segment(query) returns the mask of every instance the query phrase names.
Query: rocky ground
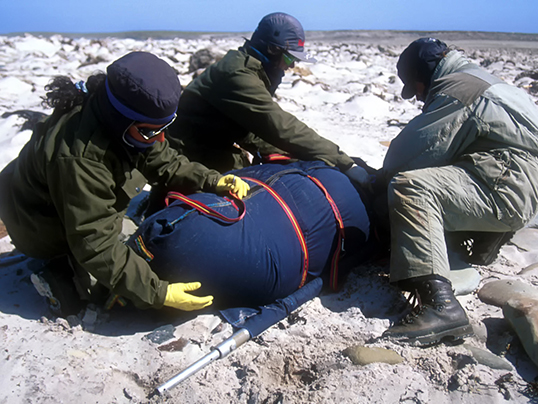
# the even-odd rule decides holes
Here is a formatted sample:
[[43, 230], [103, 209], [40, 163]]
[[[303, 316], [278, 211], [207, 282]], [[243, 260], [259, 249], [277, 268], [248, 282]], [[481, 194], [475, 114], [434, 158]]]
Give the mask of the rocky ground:
[[[454, 283], [475, 330], [475, 336], [458, 345], [447, 344], [426, 348], [399, 345], [379, 338], [403, 306], [406, 299], [388, 283], [386, 260], [355, 267], [340, 293], [324, 293], [299, 308], [295, 313], [221, 360], [214, 362], [162, 396], [155, 394], [155, 388], [209, 351], [233, 332], [216, 311], [181, 315], [176, 311], [138, 311], [130, 307], [114, 307], [110, 312], [94, 306], [66, 319], [54, 317], [28, 280], [38, 263], [16, 254], [7, 236], [0, 239], [0, 332], [1, 354], [0, 403], [157, 403], [164, 402], [209, 403], [460, 403], [538, 402], [537, 320], [538, 256], [538, 232], [534, 224], [516, 235], [491, 265], [468, 267], [454, 260]], [[395, 74], [395, 62], [404, 45], [417, 37], [388, 32], [381, 37], [344, 35], [314, 36], [310, 46], [320, 63], [313, 66], [300, 66], [286, 78], [277, 94], [282, 106], [337, 143], [349, 154], [359, 155], [374, 166], [380, 166], [387, 144], [408, 120], [420, 112], [420, 104], [400, 99], [401, 84]], [[240, 44], [240, 38], [218, 37], [162, 39], [27, 37], [0, 37], [0, 114], [7, 114], [0, 122], [0, 159], [3, 167], [28, 139], [29, 131], [23, 128], [26, 118], [10, 112], [23, 109], [46, 113], [39, 103], [43, 85], [55, 74], [66, 74], [80, 80], [129, 50], [144, 49], [166, 58], [178, 71], [182, 83], [187, 84], [198, 66], [191, 66], [191, 56], [204, 48], [216, 55]], [[473, 60], [512, 84], [525, 88], [535, 99], [538, 88], [537, 41], [516, 37], [510, 39], [467, 35], [455, 38]], [[133, 224], [127, 219], [125, 233], [133, 231]]]

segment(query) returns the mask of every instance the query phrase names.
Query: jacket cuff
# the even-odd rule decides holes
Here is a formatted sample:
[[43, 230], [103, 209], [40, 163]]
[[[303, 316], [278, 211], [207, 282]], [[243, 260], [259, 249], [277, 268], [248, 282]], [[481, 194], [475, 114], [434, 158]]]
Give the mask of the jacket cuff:
[[216, 191], [217, 184], [220, 179], [222, 176], [219, 172], [214, 170], [210, 170], [210, 173], [209, 173], [202, 189], [203, 191], [208, 192], [215, 193]]

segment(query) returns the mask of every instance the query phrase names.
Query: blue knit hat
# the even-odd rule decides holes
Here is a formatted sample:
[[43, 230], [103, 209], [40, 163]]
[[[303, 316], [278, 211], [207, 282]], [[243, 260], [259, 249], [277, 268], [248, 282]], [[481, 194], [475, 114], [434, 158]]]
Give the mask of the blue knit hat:
[[181, 90], [180, 82], [174, 69], [165, 61], [150, 53], [144, 52], [132, 52], [120, 58], [107, 67], [106, 89], [108, 98], [114, 108], [124, 116], [135, 121], [159, 125], [168, 123], [172, 120], [177, 109]]

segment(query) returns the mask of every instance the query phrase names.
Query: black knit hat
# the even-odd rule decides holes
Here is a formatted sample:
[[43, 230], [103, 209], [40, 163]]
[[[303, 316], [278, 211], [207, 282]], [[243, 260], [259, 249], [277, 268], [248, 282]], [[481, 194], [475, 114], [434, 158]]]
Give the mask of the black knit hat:
[[262, 18], [251, 38], [251, 42], [255, 47], [261, 43], [266, 45], [271, 44], [277, 46], [301, 61], [315, 63], [317, 60], [304, 51], [305, 35], [302, 25], [297, 19], [290, 15], [282, 12], [278, 12], [269, 14]]
[[180, 83], [176, 73], [172, 67], [163, 60], [150, 53], [144, 52], [132, 52], [120, 58], [108, 66], [106, 85], [107, 95], [112, 105], [124, 116], [135, 121], [159, 125], [167, 123], [173, 118], [177, 108], [181, 91]]
[[404, 87], [401, 94], [404, 99], [412, 98], [416, 93], [415, 83], [418, 81], [423, 83], [429, 88], [432, 75], [438, 63], [445, 55], [448, 48], [444, 42], [434, 38], [421, 38], [411, 43], [401, 54], [397, 63], [398, 75], [404, 84]]

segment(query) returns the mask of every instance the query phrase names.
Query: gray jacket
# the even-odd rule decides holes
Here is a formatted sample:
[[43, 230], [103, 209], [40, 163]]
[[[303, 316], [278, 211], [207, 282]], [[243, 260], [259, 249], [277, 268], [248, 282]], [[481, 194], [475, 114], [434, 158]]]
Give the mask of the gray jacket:
[[499, 207], [498, 217], [516, 223], [526, 223], [537, 213], [538, 199], [538, 108], [526, 92], [502, 81], [471, 62], [458, 51], [451, 51], [437, 66], [432, 78], [432, 83], [421, 114], [412, 120], [391, 143], [383, 164], [383, 173], [387, 182], [397, 173], [421, 168], [454, 165], [460, 166], [485, 183], [491, 190], [492, 203]]

